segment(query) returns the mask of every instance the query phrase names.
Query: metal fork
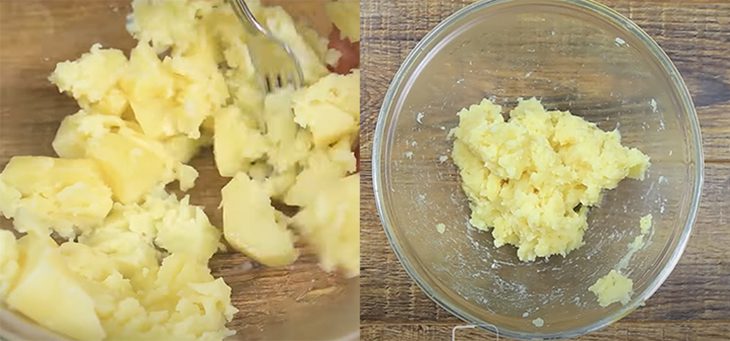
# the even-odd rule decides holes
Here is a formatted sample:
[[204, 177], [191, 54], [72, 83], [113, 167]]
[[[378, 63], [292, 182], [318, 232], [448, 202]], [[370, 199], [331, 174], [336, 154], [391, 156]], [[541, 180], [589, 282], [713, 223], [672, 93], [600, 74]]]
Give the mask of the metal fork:
[[303, 72], [299, 62], [290, 46], [280, 39], [276, 37], [263, 25], [257, 20], [244, 0], [229, 0], [240, 21], [246, 26], [250, 27], [254, 34], [252, 40], [248, 45], [254, 66], [259, 75], [259, 80], [263, 88], [268, 92], [272, 92], [277, 89], [292, 85], [295, 89], [303, 86], [304, 82]]

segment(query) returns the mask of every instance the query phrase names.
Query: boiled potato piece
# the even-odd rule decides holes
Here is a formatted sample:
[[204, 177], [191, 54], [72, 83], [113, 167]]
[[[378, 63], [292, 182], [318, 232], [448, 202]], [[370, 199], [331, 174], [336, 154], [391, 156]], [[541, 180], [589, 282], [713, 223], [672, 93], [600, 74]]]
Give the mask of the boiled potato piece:
[[264, 119], [266, 127], [266, 137], [270, 146], [266, 151], [268, 157], [267, 162], [272, 165], [275, 171], [279, 173], [283, 173], [289, 171], [309, 156], [312, 145], [312, 138], [311, 133], [299, 127], [294, 120], [294, 114], [292, 110], [292, 100], [293, 90], [289, 89], [284, 89], [271, 94], [267, 95], [264, 102]]
[[267, 177], [263, 181], [263, 183], [269, 196], [274, 200], [278, 200], [283, 202], [285, 195], [296, 182], [297, 173], [293, 168], [288, 170], [280, 173], [276, 172]]
[[312, 133], [315, 146], [324, 147], [334, 143], [344, 138], [350, 138], [359, 130], [359, 95], [360, 73], [358, 69], [347, 75], [330, 74], [308, 88], [300, 90], [294, 97], [293, 102], [295, 116], [294, 120], [301, 126], [308, 129]]
[[265, 139], [261, 132], [255, 128], [255, 124], [238, 108], [234, 106], [230, 106], [223, 109], [216, 114], [215, 120], [214, 150], [216, 165], [221, 176], [232, 177], [245, 168], [251, 163], [264, 155], [267, 149], [267, 144]]
[[7, 297], [7, 303], [9, 307], [20, 312], [45, 327], [61, 334], [80, 340], [102, 340], [106, 335], [96, 314], [94, 301], [82, 288], [74, 274], [69, 271], [64, 262], [56, 244], [50, 237], [30, 234], [17, 241], [25, 263], [15, 286], [11, 290]]
[[117, 134], [108, 134], [90, 143], [87, 152], [89, 157], [100, 164], [105, 174], [107, 181], [112, 189], [115, 199], [123, 203], [130, 203], [138, 201], [142, 197], [163, 181], [167, 168], [165, 162], [139, 142], [125, 136]]
[[15, 281], [20, 270], [19, 259], [20, 256], [16, 239], [13, 233], [7, 230], [0, 230], [0, 300], [4, 300], [11, 288], [15, 285]]
[[45, 235], [51, 227], [65, 238], [75, 236], [75, 228], [86, 231], [103, 220], [112, 208], [111, 191], [104, 180], [103, 175], [98, 165], [93, 160], [79, 159], [59, 159], [48, 157], [21, 157], [12, 158], [0, 175], [0, 207], [4, 216], [15, 219], [15, 227], [22, 232], [34, 231]]
[[146, 135], [158, 139], [182, 134], [195, 139], [200, 137], [200, 127], [204, 120], [220, 108], [229, 97], [227, 86], [214, 58], [214, 54], [205, 38], [184, 54], [177, 54], [161, 60], [148, 43], [142, 42], [132, 50], [128, 70], [121, 80], [121, 86], [128, 96], [136, 121], [140, 124]]
[[265, 188], [253, 180], [246, 173], [239, 173], [222, 189], [223, 222], [224, 236], [231, 246], [264, 265], [275, 267], [288, 265], [295, 261], [298, 256], [298, 252], [294, 246], [294, 236], [287, 228], [285, 223], [277, 218], [277, 212], [272, 206]]
[[[196, 134], [193, 132], [178, 128], [177, 117], [184, 117], [185, 113], [184, 109], [177, 104], [174, 96], [176, 92], [176, 79], [174, 74], [164, 65], [157, 55], [145, 41], [132, 50], [128, 71], [121, 80], [121, 86], [129, 98], [135, 119], [141, 126], [145, 134], [155, 139], [173, 136], [179, 133], [185, 133]], [[191, 124], [185, 128], [202, 123], [204, 117], [193, 114], [186, 121]]]
[[84, 158], [86, 155], [86, 146], [89, 140], [93, 137], [98, 137], [109, 133], [113, 130], [117, 130], [129, 124], [120, 118], [106, 115], [92, 114], [84, 110], [81, 110], [75, 114], [65, 117], [61, 123], [52, 144], [53, 147], [58, 156], [64, 158]]
[[194, 44], [196, 37], [196, 29], [197, 15], [211, 10], [214, 1], [179, 1], [133, 0], [132, 4], [133, 12], [127, 25], [127, 30], [139, 41], [147, 41], [151, 42], [156, 53], [161, 53], [172, 47], [183, 50]]
[[17, 189], [7, 184], [0, 179], [0, 213], [6, 218], [10, 219], [15, 216], [23, 196]]
[[58, 64], [49, 79], [60, 91], [69, 93], [72, 97], [78, 101], [81, 107], [103, 114], [120, 116], [128, 109], [128, 100], [118, 87], [119, 80], [126, 69], [128, 62], [126, 57], [122, 51], [115, 49], [102, 49], [100, 44], [95, 44], [88, 53], [83, 54], [77, 61], [67, 61]]
[[[8, 262], [20, 264], [22, 268], [13, 276], [17, 278], [11, 281], [6, 302], [10, 308], [16, 310], [51, 330], [72, 338], [82, 340], [99, 340], [107, 338], [118, 340], [146, 340], [221, 339], [233, 333], [223, 327], [231, 319], [236, 310], [230, 303], [231, 290], [222, 279], [213, 278], [207, 266], [207, 260], [199, 259], [189, 253], [174, 253], [164, 258], [158, 267], [158, 260], [154, 259], [155, 267], [145, 268], [149, 275], [136, 281], [129, 281], [118, 272], [119, 263], [113, 259], [117, 256], [109, 250], [81, 243], [65, 242], [59, 246], [49, 237], [30, 234], [16, 241], [11, 233], [3, 232], [0, 236], [0, 245], [12, 244], [22, 262]], [[0, 258], [0, 276], [7, 275], [3, 266], [4, 258]], [[0, 255], [10, 254], [5, 249], [0, 249]]]
[[[173, 254], [164, 258], [150, 290], [139, 296], [144, 309], [127, 309], [114, 315], [109, 324], [119, 339], [134, 340], [140, 339], [151, 340], [221, 340], [235, 333], [225, 328], [226, 322], [231, 320], [237, 309], [230, 304], [231, 288], [226, 285], [222, 278], [214, 279], [206, 263], [192, 258], [185, 254]], [[158, 319], [162, 323], [154, 323]]]
[[340, 268], [349, 277], [359, 275], [360, 262], [359, 217], [359, 193], [359, 173], [344, 178], [331, 180], [329, 184], [315, 192], [313, 199], [293, 218], [293, 224], [306, 241], [316, 249], [320, 261], [320, 265], [324, 270], [330, 272]]
[[58, 192], [59, 190], [78, 183], [85, 183], [103, 188], [104, 182], [95, 162], [83, 159], [62, 159], [39, 156], [16, 156], [11, 159], [0, 176], [5, 183], [14, 187], [24, 195], [41, 194], [48, 196]]
[[[54, 140], [53, 147], [61, 157], [91, 158], [99, 163], [104, 171], [107, 181], [114, 192], [116, 200], [126, 203], [137, 201], [156, 186], [166, 184], [176, 179], [180, 181], [180, 188], [184, 191], [193, 187], [198, 174], [195, 169], [182, 163], [193, 156], [202, 141], [193, 139], [180, 135], [161, 141], [156, 140], [142, 134], [139, 126], [132, 122], [125, 121], [117, 117], [87, 113], [83, 110], [75, 114], [67, 117], [63, 120]], [[128, 177], [136, 181], [129, 186], [123, 185]]]
[[88, 103], [81, 100], [79, 103], [82, 109], [101, 114], [124, 117], [129, 111], [129, 102], [125, 93], [119, 87], [113, 87], [100, 101], [93, 103]]
[[116, 269], [136, 287], [140, 288], [152, 278], [159, 265], [160, 251], [153, 245], [154, 230], [150, 230], [148, 238], [142, 231], [138, 230], [141, 226], [150, 227], [147, 220], [131, 214], [117, 206], [112, 212], [105, 222], [94, 230], [79, 237], [79, 242], [107, 255], [112, 261]]
[[318, 149], [311, 152], [303, 170], [297, 175], [296, 180], [284, 196], [284, 202], [288, 205], [302, 207], [313, 201], [317, 193], [328, 186], [334, 180], [344, 177], [348, 174], [356, 171], [356, 159], [354, 155], [350, 150], [350, 143], [344, 140], [330, 148]]
[[245, 112], [254, 113], [261, 110], [265, 95], [260, 84], [258, 82], [253, 75], [248, 75], [248, 72], [244, 69], [230, 69], [226, 74], [226, 78], [230, 93], [234, 100], [235, 105]]
[[187, 254], [201, 261], [207, 261], [217, 250], [220, 238], [220, 231], [210, 223], [202, 208], [198, 206], [190, 205], [188, 195], [181, 200], [177, 200], [174, 195], [157, 197], [153, 196], [148, 197], [142, 207], [141, 213], [153, 212], [157, 209], [165, 209], [165, 215], [154, 222], [157, 234], [155, 244], [171, 253], [182, 254]]
[[168, 154], [177, 162], [186, 163], [190, 161], [207, 142], [202, 139], [192, 139], [183, 135], [177, 135], [163, 141], [163, 144]]
[[[158, 188], [139, 203], [125, 205], [117, 204], [107, 220], [99, 227], [79, 238], [79, 243], [104, 256], [89, 257], [90, 250], [78, 245], [62, 245], [69, 267], [91, 281], [83, 284], [95, 301], [103, 326], [111, 338], [131, 340], [144, 339], [219, 339], [232, 333], [223, 327], [231, 318], [236, 309], [230, 305], [230, 289], [221, 279], [215, 280], [206, 264], [219, 245], [220, 232], [208, 222], [201, 207], [190, 205], [187, 196], [180, 200]], [[105, 275], [101, 270], [111, 268], [123, 275], [123, 282], [118, 282], [115, 273], [109, 275], [113, 277], [102, 280]]]

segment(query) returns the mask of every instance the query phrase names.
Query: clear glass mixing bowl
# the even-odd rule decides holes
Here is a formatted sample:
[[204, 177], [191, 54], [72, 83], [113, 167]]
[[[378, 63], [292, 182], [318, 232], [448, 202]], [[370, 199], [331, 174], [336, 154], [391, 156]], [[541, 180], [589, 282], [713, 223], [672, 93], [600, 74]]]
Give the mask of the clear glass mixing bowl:
[[[374, 140], [373, 178], [376, 201], [389, 242], [409, 274], [433, 300], [463, 320], [510, 337], [523, 338], [571, 337], [602, 328], [633, 311], [654, 293], [674, 268], [687, 242], [698, 207], [703, 173], [703, 161], [699, 126], [691, 98], [676, 68], [652, 39], [631, 21], [606, 7], [590, 1], [498, 0], [477, 2], [451, 16], [429, 33], [406, 59], [391, 84], [379, 116]], [[514, 106], [518, 97], [538, 97], [548, 109], [568, 110], [608, 130], [619, 127], [625, 145], [637, 147], [651, 157], [652, 165], [644, 181], [624, 180], [617, 189], [607, 192], [600, 206], [591, 210], [584, 245], [564, 258], [557, 256], [530, 263], [518, 262], [513, 246], [494, 248], [490, 232], [479, 232], [468, 226], [469, 209], [460, 185], [457, 169], [450, 159], [452, 142], [446, 135], [458, 122], [456, 111], [490, 96], [507, 108]], [[646, 246], [636, 253], [624, 272], [634, 281], [634, 293], [629, 303], [601, 308], [588, 287], [612, 269], [627, 252], [629, 242], [639, 233], [639, 217], [651, 213], [655, 224]], [[441, 222], [447, 229], [440, 235], [435, 226]], [[532, 323], [538, 317], [545, 322], [541, 328]]]
[[[76, 59], [95, 43], [128, 51], [136, 44], [125, 29], [125, 17], [131, 11], [130, 0], [108, 0], [100, 1], [78, 0], [2, 0], [0, 4], [0, 171], [13, 155], [54, 155], [51, 142], [62, 118], [78, 110], [76, 103], [68, 96], [60, 94], [47, 79], [57, 62]], [[210, 264], [215, 276], [222, 276], [233, 289], [232, 302], [240, 310], [228, 327], [239, 333], [230, 339], [259, 340], [356, 340], [359, 334], [359, 278], [345, 280], [336, 275], [328, 275], [318, 268], [317, 257], [303, 248], [303, 256], [293, 265], [285, 268], [273, 269], [252, 265], [251, 261], [240, 253], [230, 252], [215, 255]], [[220, 189], [228, 181], [217, 175], [211, 150], [203, 150], [192, 164], [201, 172], [196, 187], [190, 192], [192, 203], [206, 206], [206, 212], [215, 226], [221, 226]], [[326, 38], [331, 28], [324, 10], [325, 0], [262, 0], [263, 4], [283, 6], [296, 20], [305, 21]], [[62, 340], [16, 314], [0, 305], [0, 339], [17, 340]], [[12, 224], [0, 216], [0, 228], [9, 228]]]

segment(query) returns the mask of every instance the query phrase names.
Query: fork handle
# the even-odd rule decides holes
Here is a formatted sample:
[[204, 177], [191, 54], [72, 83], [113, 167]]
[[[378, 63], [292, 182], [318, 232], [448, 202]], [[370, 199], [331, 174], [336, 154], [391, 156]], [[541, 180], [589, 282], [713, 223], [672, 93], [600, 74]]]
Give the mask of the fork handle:
[[266, 36], [271, 36], [271, 35], [265, 26], [264, 26], [257, 20], [248, 6], [244, 0], [231, 0], [234, 10], [241, 20], [247, 22], [257, 31]]

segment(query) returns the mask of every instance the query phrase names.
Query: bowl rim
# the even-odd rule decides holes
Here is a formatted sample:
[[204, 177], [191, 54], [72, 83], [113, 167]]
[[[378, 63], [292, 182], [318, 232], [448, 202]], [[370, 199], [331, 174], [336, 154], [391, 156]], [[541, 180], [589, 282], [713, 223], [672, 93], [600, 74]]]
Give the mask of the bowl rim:
[[592, 0], [531, 0], [537, 4], [562, 4], [580, 8], [600, 17], [604, 18], [631, 33], [641, 41], [660, 65], [671, 77], [674, 88], [678, 91], [682, 105], [687, 113], [694, 148], [688, 152], [694, 155], [696, 166], [694, 170], [695, 185], [690, 196], [691, 201], [685, 225], [679, 237], [677, 246], [658, 275], [652, 280], [644, 291], [633, 297], [630, 303], [599, 320], [589, 325], [560, 333], [536, 333], [502, 329], [486, 321], [482, 321], [458, 307], [451, 306], [441, 299], [438, 295], [413, 266], [400, 247], [389, 222], [389, 216], [384, 204], [385, 185], [381, 176], [381, 157], [384, 152], [385, 124], [391, 108], [395, 103], [395, 97], [410, 74], [410, 69], [417, 67], [414, 63], [418, 58], [429, 53], [425, 48], [428, 44], [437, 43], [436, 39], [443, 30], [458, 23], [460, 19], [477, 10], [485, 10], [496, 5], [519, 2], [522, 0], [481, 0], [460, 9], [443, 20], [426, 34], [416, 45], [404, 60], [394, 76], [385, 95], [376, 123], [373, 140], [372, 163], [372, 181], [375, 201], [380, 220], [391, 248], [409, 276], [431, 300], [453, 315], [475, 327], [481, 328], [496, 334], [520, 339], [539, 338], [567, 338], [583, 335], [604, 328], [628, 315], [654, 294], [675, 268], [685, 249], [698, 212], [704, 178], [704, 159], [701, 133], [698, 116], [688, 88], [676, 67], [663, 50], [645, 31], [632, 21], [616, 11]]

